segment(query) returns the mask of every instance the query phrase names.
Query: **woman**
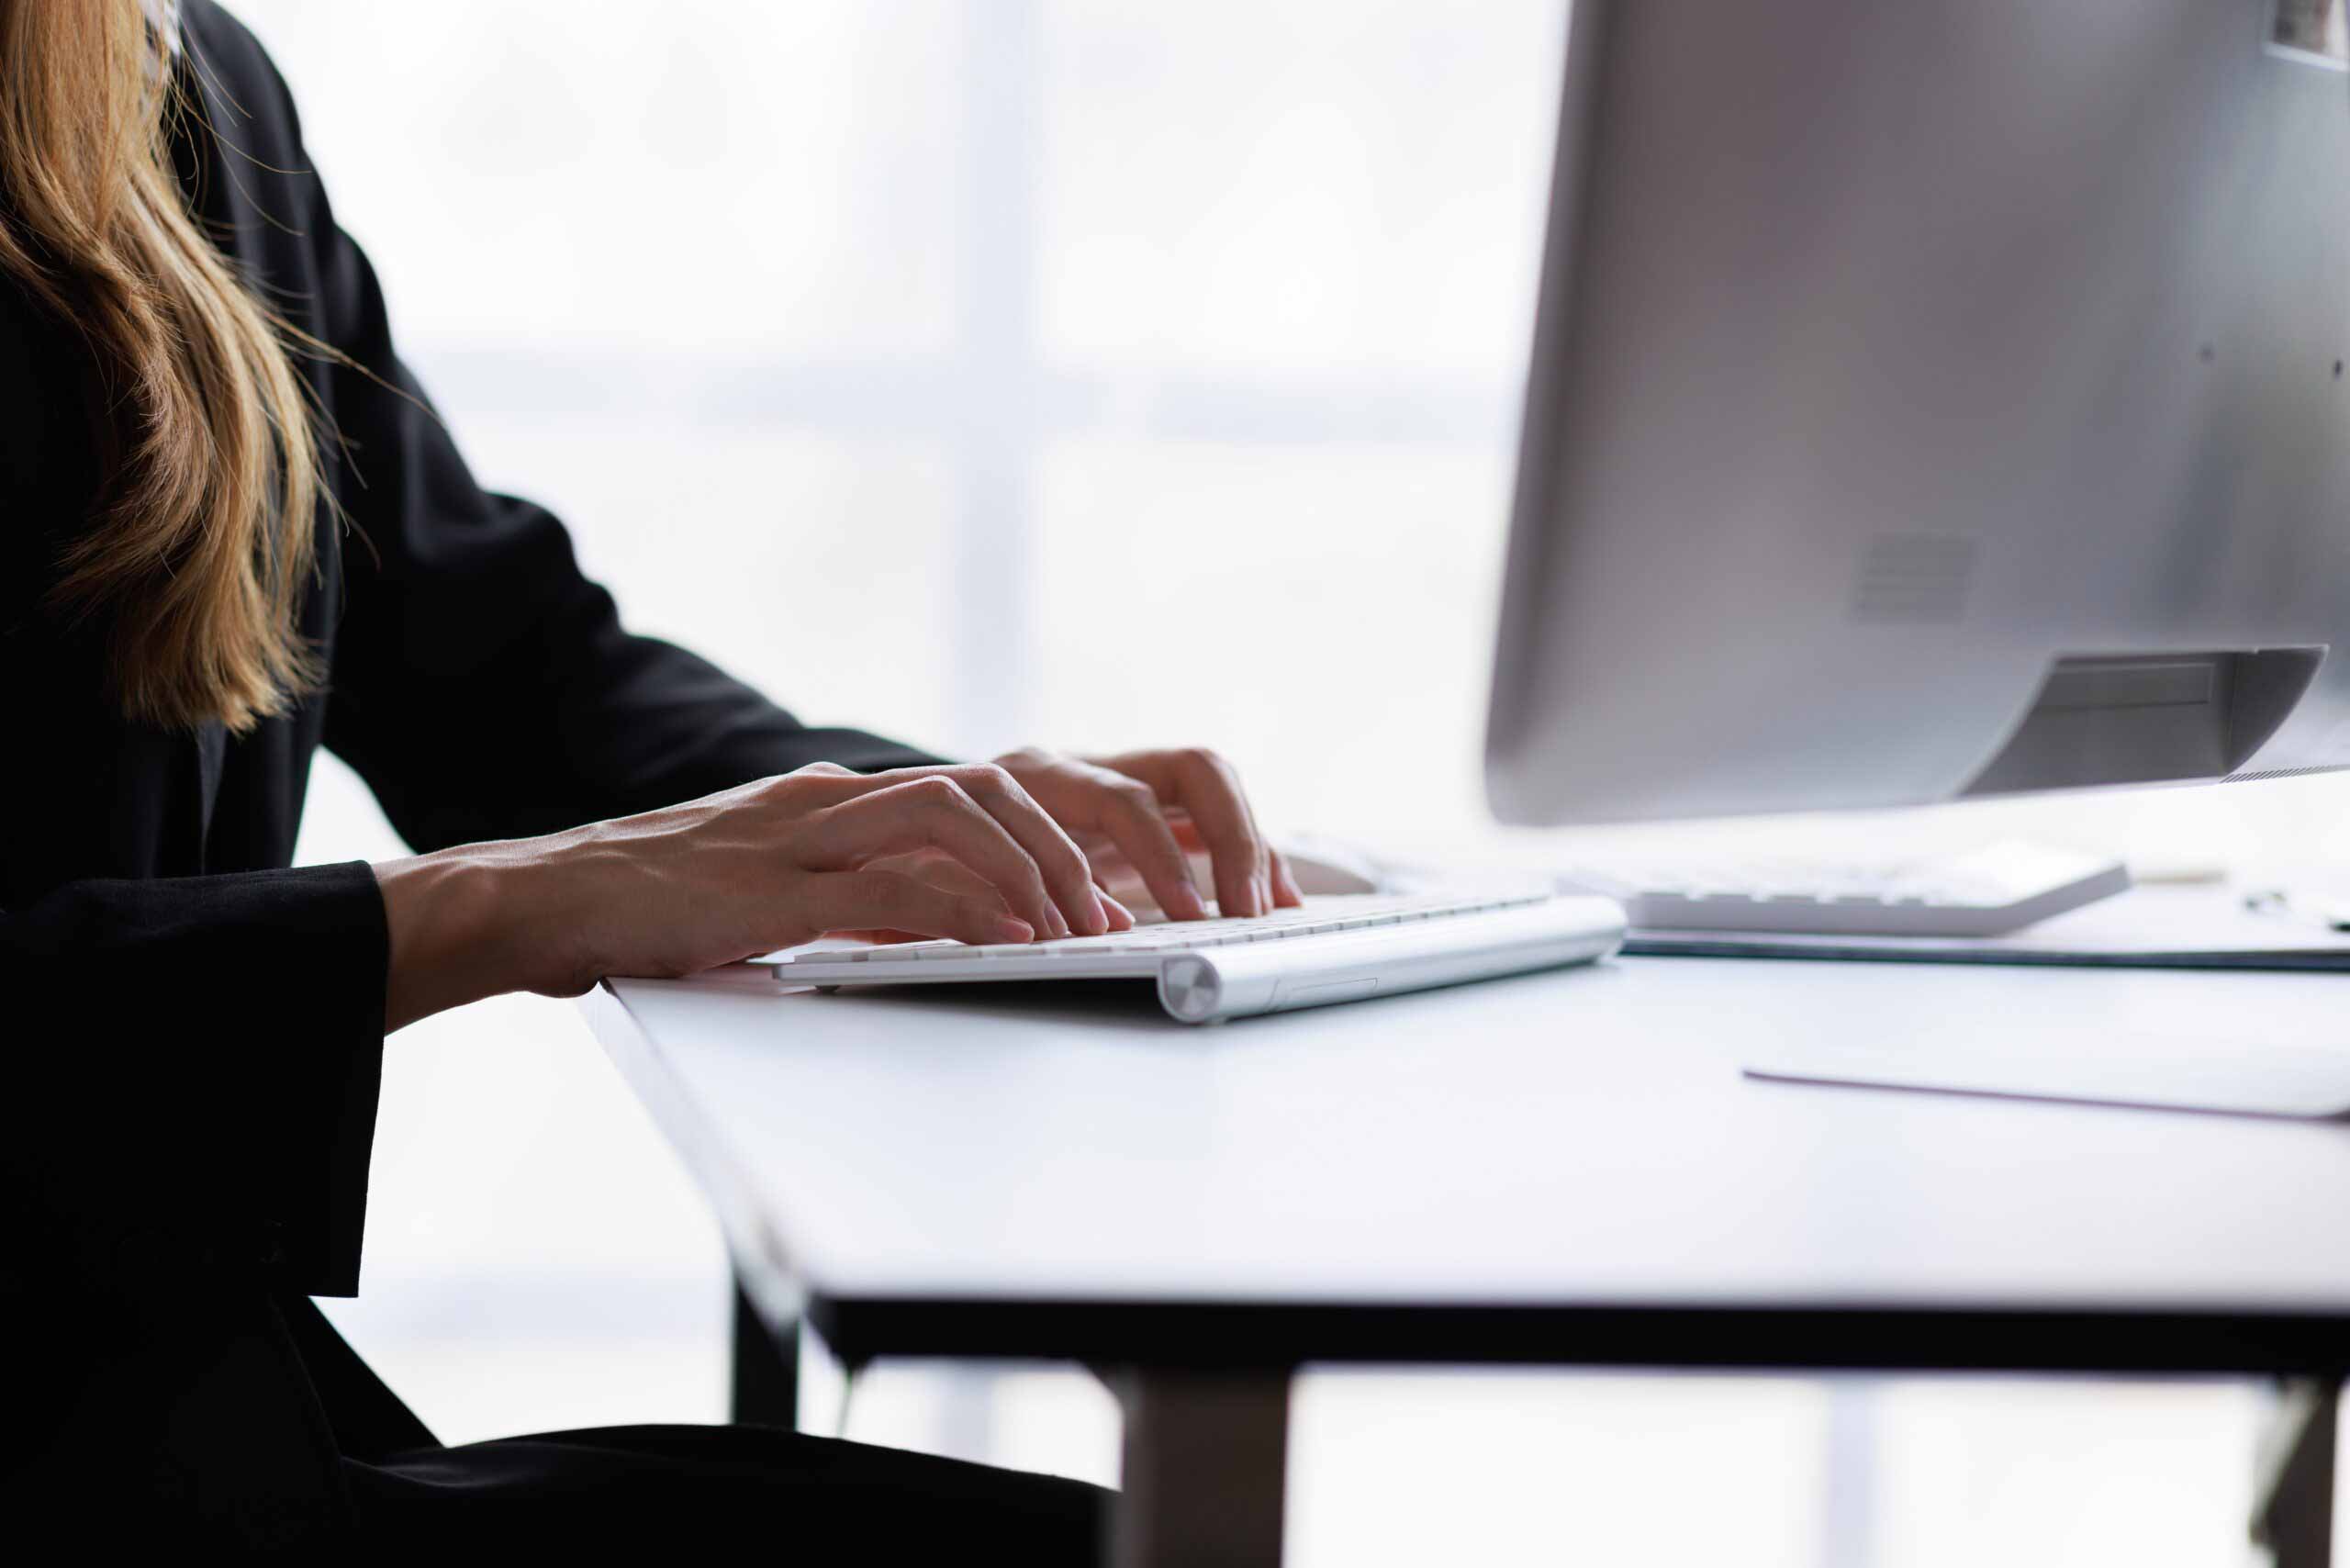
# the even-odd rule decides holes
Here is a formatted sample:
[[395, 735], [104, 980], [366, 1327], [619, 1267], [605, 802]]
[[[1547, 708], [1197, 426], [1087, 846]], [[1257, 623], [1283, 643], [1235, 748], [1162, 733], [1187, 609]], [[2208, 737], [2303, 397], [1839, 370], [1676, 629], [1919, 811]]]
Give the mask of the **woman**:
[[[479, 489], [393, 349], [376, 281], [309, 172], [286, 91], [253, 39], [207, 0], [175, 13], [134, 0], [0, 0], [0, 684], [15, 737], [1, 778], [0, 964], [10, 1023], [6, 1105], [7, 1498], [13, 1518], [67, 1512], [85, 1529], [293, 1548], [341, 1534], [366, 1543], [677, 1544], [680, 1530], [755, 1520], [789, 1551], [842, 1542], [881, 1559], [992, 1544], [1032, 1562], [1090, 1558], [1100, 1495], [1073, 1484], [750, 1429], [630, 1429], [443, 1449], [331, 1331], [306, 1297], [355, 1291], [379, 1058], [385, 1034], [435, 1012], [509, 990], [576, 994], [602, 975], [679, 975], [834, 931], [1014, 941], [1124, 927], [1131, 918], [1098, 880], [1130, 872], [1179, 918], [1205, 913], [1181, 850], [1204, 846], [1223, 909], [1250, 914], [1297, 897], [1224, 764], [1192, 750], [1084, 761], [1032, 750], [964, 767], [853, 730], [809, 728], [685, 651], [627, 634], [547, 512]], [[358, 769], [418, 856], [288, 870], [310, 754], [324, 744]]]

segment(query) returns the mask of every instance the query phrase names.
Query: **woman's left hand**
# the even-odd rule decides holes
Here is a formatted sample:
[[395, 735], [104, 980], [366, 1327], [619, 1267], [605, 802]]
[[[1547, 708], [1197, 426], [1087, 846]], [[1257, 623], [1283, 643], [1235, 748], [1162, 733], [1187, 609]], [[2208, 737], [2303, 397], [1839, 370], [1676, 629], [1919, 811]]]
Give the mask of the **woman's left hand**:
[[1215, 902], [1223, 915], [1256, 915], [1303, 902], [1284, 859], [1259, 831], [1236, 771], [1215, 753], [1201, 748], [1134, 751], [1088, 759], [1025, 747], [994, 759], [1075, 841], [1091, 866], [1096, 881], [1106, 884], [1129, 868], [1165, 913], [1177, 920], [1203, 918], [1209, 913], [1188, 863], [1186, 850], [1203, 850], [1211, 862]]

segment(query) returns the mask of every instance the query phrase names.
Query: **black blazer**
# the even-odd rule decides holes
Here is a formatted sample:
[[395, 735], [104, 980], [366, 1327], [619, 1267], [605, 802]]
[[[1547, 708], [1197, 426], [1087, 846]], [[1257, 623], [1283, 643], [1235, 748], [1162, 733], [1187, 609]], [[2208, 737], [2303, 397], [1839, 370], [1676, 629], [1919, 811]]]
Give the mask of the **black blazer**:
[[395, 353], [376, 278], [310, 171], [287, 90], [252, 37], [209, 0], [191, 0], [180, 70], [208, 112], [175, 148], [185, 190], [218, 241], [294, 324], [348, 355], [358, 371], [314, 358], [303, 370], [339, 436], [330, 484], [352, 527], [317, 518], [318, 571], [301, 624], [330, 661], [327, 689], [249, 734], [168, 733], [123, 721], [101, 691], [101, 628], [64, 626], [43, 607], [62, 543], [85, 522], [100, 471], [96, 389], [71, 330], [0, 286], [0, 1512], [95, 1493], [117, 1521], [148, 1509], [189, 1516], [252, 1541], [338, 1518], [341, 1458], [426, 1440], [423, 1432], [303, 1298], [356, 1292], [382, 1036], [386, 944], [382, 902], [364, 863], [288, 870], [311, 753], [322, 743], [352, 765], [416, 848], [534, 833], [655, 806], [823, 758], [867, 770], [935, 759], [854, 730], [809, 728], [689, 652], [622, 631], [609, 595], [580, 574], [563, 526], [538, 506], [482, 490]]

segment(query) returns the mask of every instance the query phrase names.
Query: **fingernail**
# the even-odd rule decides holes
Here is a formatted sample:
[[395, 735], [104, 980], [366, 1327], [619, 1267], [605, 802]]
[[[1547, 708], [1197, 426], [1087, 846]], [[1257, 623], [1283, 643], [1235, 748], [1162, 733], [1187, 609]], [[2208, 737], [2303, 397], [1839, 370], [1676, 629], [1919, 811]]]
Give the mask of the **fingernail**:
[[1135, 923], [1135, 917], [1131, 910], [1113, 896], [1102, 892], [1100, 896], [1107, 911], [1111, 912], [1113, 917], [1111, 924], [1115, 924], [1117, 919], [1124, 919], [1127, 929], [1131, 929]]
[[1091, 896], [1088, 906], [1088, 935], [1099, 935], [1108, 932], [1110, 920], [1104, 902], [1104, 896], [1096, 890]]
[[1005, 915], [997, 918], [995, 924], [998, 940], [1008, 943], [1026, 943], [1035, 939], [1035, 930], [1029, 924], [1015, 917]]

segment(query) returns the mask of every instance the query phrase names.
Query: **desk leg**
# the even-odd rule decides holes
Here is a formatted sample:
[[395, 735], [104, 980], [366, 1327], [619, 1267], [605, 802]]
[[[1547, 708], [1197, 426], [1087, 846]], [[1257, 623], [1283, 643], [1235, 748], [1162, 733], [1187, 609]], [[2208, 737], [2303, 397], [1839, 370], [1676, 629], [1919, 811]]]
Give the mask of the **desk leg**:
[[732, 1423], [797, 1428], [799, 1417], [798, 1380], [800, 1337], [796, 1325], [780, 1333], [769, 1329], [738, 1282], [733, 1291], [730, 1414]]
[[2339, 1389], [2332, 1381], [2295, 1380], [2282, 1383], [2262, 1436], [2251, 1532], [2254, 1542], [2266, 1549], [2274, 1568], [2328, 1568], [2331, 1559]]
[[1290, 1375], [1285, 1369], [1247, 1372], [1201, 1372], [1144, 1370], [1111, 1377], [1125, 1421], [1121, 1495], [1111, 1523], [1108, 1560], [1114, 1568], [1277, 1568], [1281, 1556]]

